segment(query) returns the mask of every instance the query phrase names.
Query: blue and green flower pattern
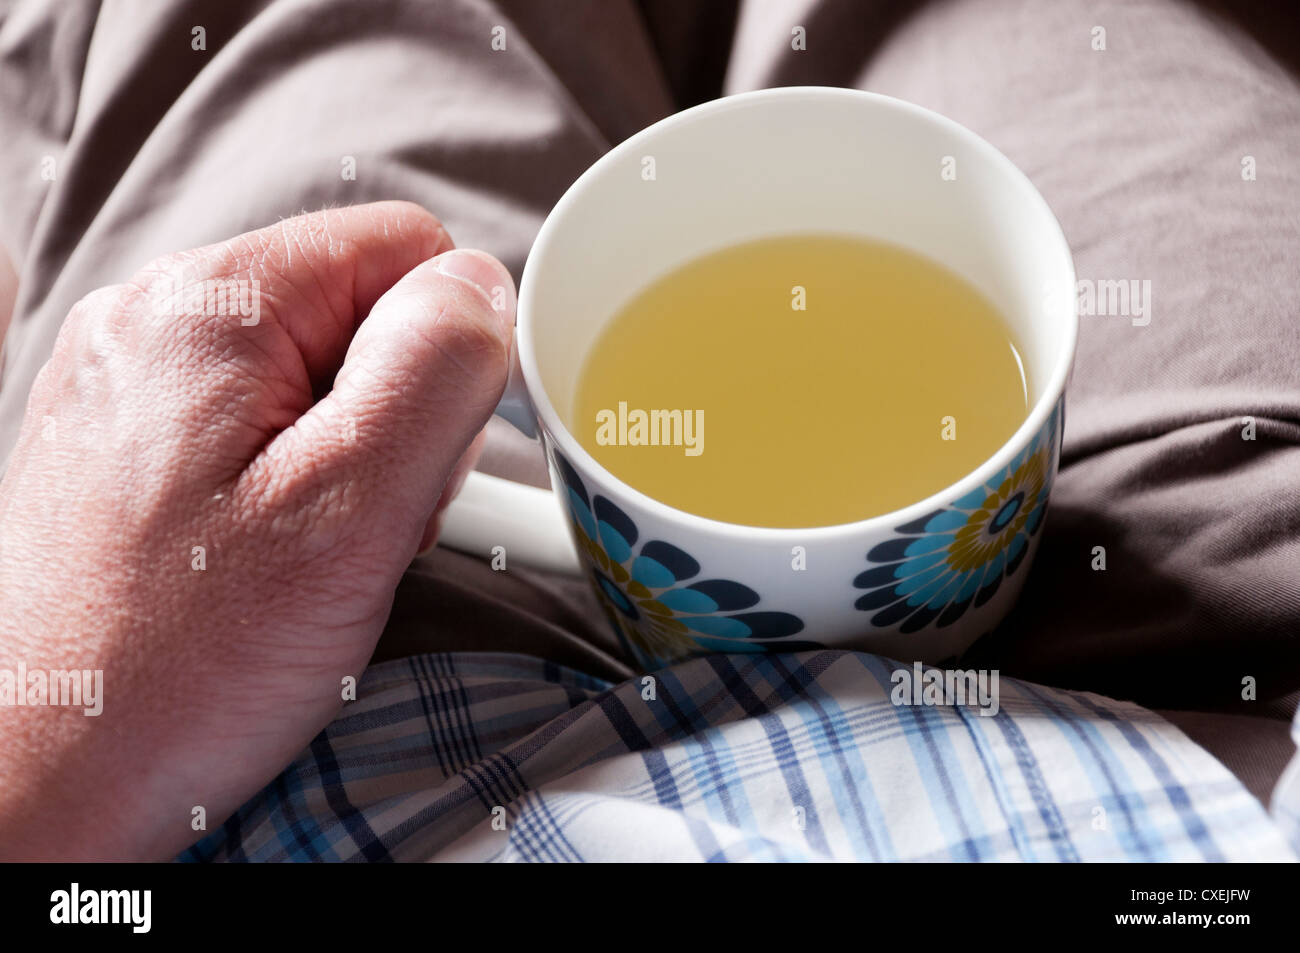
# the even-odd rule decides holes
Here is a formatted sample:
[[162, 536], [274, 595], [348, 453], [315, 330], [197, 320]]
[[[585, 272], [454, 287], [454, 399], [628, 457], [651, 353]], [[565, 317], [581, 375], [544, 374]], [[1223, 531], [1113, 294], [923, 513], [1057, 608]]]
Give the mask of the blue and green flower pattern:
[[664, 540], [644, 539], [634, 520], [605, 496], [592, 496], [570, 463], [554, 451], [555, 466], [565, 485], [561, 488], [572, 521], [575, 540], [591, 566], [593, 586], [623, 647], [647, 670], [687, 656], [707, 652], [798, 651], [819, 646], [789, 639], [805, 628], [802, 619], [782, 611], [748, 611], [762, 601], [758, 592], [740, 582], [719, 578], [700, 578], [703, 568], [688, 552]]
[[1064, 405], [1060, 401], [1031, 443], [991, 480], [949, 505], [895, 529], [899, 535], [870, 549], [865, 559], [874, 566], [860, 573], [852, 582], [855, 588], [867, 591], [854, 602], [858, 609], [869, 613], [872, 626], [912, 633], [931, 625], [943, 627], [953, 624], [971, 608], [984, 605], [1023, 563], [1031, 540], [1041, 527], [1052, 481], [1052, 464]]

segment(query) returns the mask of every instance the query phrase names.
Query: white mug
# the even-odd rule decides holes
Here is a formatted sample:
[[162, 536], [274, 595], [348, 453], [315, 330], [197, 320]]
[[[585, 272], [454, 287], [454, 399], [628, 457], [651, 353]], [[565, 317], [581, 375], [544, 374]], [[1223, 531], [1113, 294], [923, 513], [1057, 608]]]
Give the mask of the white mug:
[[[1076, 344], [1075, 277], [1068, 244], [1046, 203], [1022, 172], [987, 142], [935, 112], [882, 95], [836, 88], [798, 87], [764, 90], [712, 101], [666, 118], [611, 149], [572, 185], [547, 217], [528, 258], [519, 291], [516, 336], [518, 370], [498, 412], [544, 444], [558, 501], [542, 491], [507, 487], [478, 475], [448, 514], [444, 532], [454, 546], [486, 554], [498, 543], [535, 564], [574, 567], [589, 578], [620, 641], [645, 670], [698, 653], [784, 651], [820, 646], [858, 649], [934, 663], [954, 657], [1003, 618], [1020, 592], [1041, 535], [1048, 496], [1058, 466], [1064, 392]], [[995, 454], [952, 486], [896, 511], [848, 524], [799, 529], [758, 528], [720, 522], [671, 508], [618, 479], [594, 460], [573, 435], [575, 390], [580, 366], [607, 320], [643, 288], [675, 268], [720, 248], [760, 238], [803, 231], [854, 234], [892, 243], [934, 259], [976, 286], [1005, 316], [1021, 349], [1032, 408], [1023, 424]], [[580, 557], [575, 565], [561, 535], [565, 523]]]

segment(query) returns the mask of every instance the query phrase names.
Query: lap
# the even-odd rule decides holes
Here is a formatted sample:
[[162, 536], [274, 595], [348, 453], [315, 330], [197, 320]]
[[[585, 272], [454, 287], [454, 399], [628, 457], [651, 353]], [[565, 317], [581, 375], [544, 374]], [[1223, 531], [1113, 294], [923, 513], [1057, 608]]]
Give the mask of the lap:
[[[816, 2], [798, 10], [772, 2], [743, 2], [734, 21], [677, 5], [685, 25], [671, 31], [629, 2], [564, 5], [394, 2], [366, 6], [323, 0], [310, 4], [102, 5], [10, 3], [0, 29], [0, 123], [10, 138], [0, 162], [1, 234], [21, 277], [0, 389], [0, 458], [13, 443], [29, 386], [72, 303], [94, 287], [123, 280], [153, 255], [223, 238], [307, 208], [385, 198], [410, 198], [436, 211], [459, 244], [486, 247], [518, 273], [538, 225], [567, 185], [608, 146], [682, 104], [684, 76], [700, 79], [691, 96], [792, 82], [851, 85], [899, 96], [944, 112], [989, 139], [1027, 172], [1059, 216], [1085, 281], [1150, 280], [1150, 323], [1086, 314], [1070, 390], [1064, 465], [1032, 581], [1013, 619], [975, 653], [1014, 674], [1169, 706], [1227, 706], [1239, 696], [1241, 677], [1256, 676], [1262, 694], [1281, 695], [1300, 684], [1300, 662], [1290, 648], [1300, 608], [1293, 567], [1300, 563], [1300, 504], [1292, 476], [1300, 470], [1300, 331], [1293, 314], [1300, 171], [1286, 159], [1300, 147], [1300, 98], [1294, 77], [1248, 35], [1193, 5], [1167, 2], [1094, 4], [975, 0], [946, 4]], [[539, 479], [537, 450], [496, 431], [486, 454], [489, 470]], [[807, 50], [790, 49], [791, 26], [808, 29]], [[205, 25], [206, 50], [192, 49], [192, 27]], [[1095, 546], [1108, 552], [1106, 571], [1091, 570]], [[493, 26], [505, 27], [506, 50], [491, 49]], [[57, 170], [51, 181], [36, 181], [45, 155]], [[1245, 416], [1256, 420], [1254, 441], [1240, 439]], [[1093, 50], [1096, 26], [1105, 29], [1106, 50]], [[1255, 180], [1242, 179], [1244, 157], [1254, 159]]]

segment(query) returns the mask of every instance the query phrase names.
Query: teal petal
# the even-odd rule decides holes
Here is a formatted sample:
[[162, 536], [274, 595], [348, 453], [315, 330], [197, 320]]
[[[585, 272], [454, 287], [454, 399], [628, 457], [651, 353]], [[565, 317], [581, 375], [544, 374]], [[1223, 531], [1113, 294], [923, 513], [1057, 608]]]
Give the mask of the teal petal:
[[899, 564], [893, 572], [893, 578], [900, 579], [908, 577], [945, 561], [949, 557], [945, 549], [940, 551], [911, 559]]
[[690, 589], [674, 589], [658, 596], [658, 601], [676, 612], [694, 614], [708, 613], [717, 611], [719, 607], [717, 602], [703, 593]]
[[623, 592], [611, 581], [602, 574], [597, 574], [599, 585], [607, 597], [625, 614], [634, 617], [638, 614]]
[[934, 533], [957, 529], [965, 525], [969, 518], [969, 514], [953, 510], [948, 510], [937, 515], [927, 522], [924, 529], [928, 533]]
[[996, 578], [1002, 574], [1005, 565], [1006, 557], [1006, 552], [1005, 550], [997, 555], [988, 565], [986, 570], [983, 575], [983, 585], [988, 585]]
[[986, 485], [991, 493], [996, 493], [1002, 484], [1009, 479], [1014, 471], [1009, 467], [1003, 470], [992, 478]]
[[980, 508], [989, 494], [987, 490], [983, 487], [979, 487], [964, 496], [953, 504], [955, 507], [966, 510], [975, 510]]
[[573, 489], [569, 488], [568, 492], [571, 512], [588, 538], [595, 542], [598, 538], [598, 533], [594, 519], [586, 503]]
[[1030, 514], [1025, 523], [1025, 527], [1030, 534], [1036, 532], [1045, 512], [1045, 508], [1040, 505]]
[[946, 576], [949, 571], [947, 565], [941, 564], [925, 572], [917, 574], [896, 584], [895, 591], [900, 595], [908, 595], [928, 586], [931, 582], [937, 578]]
[[935, 595], [928, 601], [928, 608], [932, 610], [938, 610], [950, 603], [959, 590], [965, 578], [965, 574], [955, 574], [949, 579], [947, 584]]
[[904, 551], [904, 556], [919, 556], [942, 549], [946, 549], [956, 539], [955, 534], [936, 534], [920, 538], [910, 543]]
[[907, 601], [910, 606], [922, 606], [935, 596], [948, 582], [950, 577], [946, 574], [935, 579], [927, 585], [915, 592]]
[[631, 548], [621, 533], [608, 523], [601, 521], [598, 525], [601, 541], [608, 555], [613, 561], [621, 564], [631, 556]]
[[756, 642], [743, 639], [737, 640], [727, 640], [710, 638], [706, 636], [701, 636], [693, 640], [705, 651], [720, 653], [762, 653], [769, 650], [771, 643]]
[[983, 572], [971, 570], [965, 575], [963, 583], [958, 593], [956, 601], [963, 602], [972, 597], [979, 587], [983, 577]]
[[633, 563], [631, 571], [633, 578], [649, 588], [666, 588], [676, 583], [676, 578], [671, 571], [660, 563], [644, 555], [637, 557]]
[[751, 633], [750, 628], [744, 623], [731, 618], [720, 616], [705, 616], [696, 618], [684, 618], [680, 620], [690, 629], [709, 635], [727, 638], [743, 639], [748, 637]]

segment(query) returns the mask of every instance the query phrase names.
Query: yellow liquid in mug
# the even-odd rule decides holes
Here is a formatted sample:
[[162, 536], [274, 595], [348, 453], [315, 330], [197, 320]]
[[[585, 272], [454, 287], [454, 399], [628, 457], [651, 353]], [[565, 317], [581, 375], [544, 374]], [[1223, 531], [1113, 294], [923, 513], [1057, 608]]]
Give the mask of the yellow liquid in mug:
[[975, 469], [1005, 443], [1028, 415], [1027, 384], [1011, 332], [993, 306], [967, 282], [934, 261], [891, 245], [849, 236], [799, 234], [744, 243], [699, 258], [655, 281], [616, 314], [598, 337], [578, 377], [573, 432], [598, 462], [627, 484], [672, 507], [716, 520], [762, 527], [812, 527], [856, 521], [903, 507], [942, 489]]

